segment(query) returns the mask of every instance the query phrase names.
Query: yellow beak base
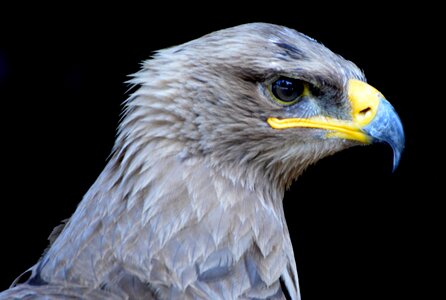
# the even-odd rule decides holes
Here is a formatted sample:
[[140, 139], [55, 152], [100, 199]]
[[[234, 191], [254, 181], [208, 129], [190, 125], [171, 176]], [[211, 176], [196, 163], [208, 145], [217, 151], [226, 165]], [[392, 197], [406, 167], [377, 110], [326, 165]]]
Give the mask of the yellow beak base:
[[273, 117], [268, 118], [267, 122], [272, 128], [280, 130], [291, 128], [311, 128], [324, 129], [329, 131], [325, 136], [329, 138], [340, 138], [354, 140], [367, 144], [371, 142], [371, 137], [361, 129], [367, 126], [373, 120], [377, 112], [379, 103], [383, 97], [379, 91], [366, 83], [355, 79], [350, 79], [348, 85], [348, 96], [351, 106], [351, 120], [343, 120], [329, 117], [319, 116], [308, 118], [294, 118], [280, 119]]

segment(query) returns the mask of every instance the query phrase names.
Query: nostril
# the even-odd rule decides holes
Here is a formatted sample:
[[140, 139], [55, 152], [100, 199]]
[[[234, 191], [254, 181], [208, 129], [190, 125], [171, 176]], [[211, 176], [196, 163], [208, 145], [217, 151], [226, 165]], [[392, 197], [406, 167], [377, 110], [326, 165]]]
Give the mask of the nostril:
[[365, 115], [370, 111], [372, 110], [370, 109], [372, 108], [368, 107], [364, 109], [359, 112], [359, 114], [364, 116]]

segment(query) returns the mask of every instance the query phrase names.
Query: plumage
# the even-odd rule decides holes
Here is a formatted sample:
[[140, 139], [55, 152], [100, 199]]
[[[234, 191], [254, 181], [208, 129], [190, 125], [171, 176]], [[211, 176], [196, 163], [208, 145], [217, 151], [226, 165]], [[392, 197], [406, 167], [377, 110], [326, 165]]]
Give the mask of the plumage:
[[[137, 88], [125, 103], [125, 112], [109, 162], [63, 229], [37, 264], [32, 267], [31, 279], [0, 294], [0, 299], [59, 299], [63, 296], [86, 299], [285, 299], [287, 294], [292, 299], [300, 299], [297, 270], [282, 203], [285, 190], [307, 166], [326, 156], [352, 146], [364, 143], [348, 138], [333, 138], [329, 136], [331, 130], [295, 126], [284, 130], [275, 128], [270, 119], [312, 118], [317, 116], [351, 122], [353, 105], [349, 101], [349, 82], [353, 80], [366, 81], [363, 73], [352, 63], [335, 54], [312, 39], [291, 29], [271, 24], [253, 23], [218, 31], [184, 44], [159, 51], [151, 59], [144, 62], [140, 71], [129, 82]], [[294, 105], [285, 106], [275, 102], [268, 87], [279, 76], [287, 76], [311, 83], [312, 90]], [[393, 130], [392, 136], [382, 134], [387, 129], [372, 122], [365, 124], [375, 130], [371, 137], [394, 143], [394, 152], [401, 152], [403, 141], [402, 127], [393, 110], [385, 119]]]

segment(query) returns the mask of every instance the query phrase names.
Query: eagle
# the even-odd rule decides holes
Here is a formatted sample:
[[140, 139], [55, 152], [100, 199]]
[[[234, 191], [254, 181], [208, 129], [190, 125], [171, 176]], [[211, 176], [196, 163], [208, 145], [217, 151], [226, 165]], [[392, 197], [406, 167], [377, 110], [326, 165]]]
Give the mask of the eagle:
[[56, 227], [50, 237], [50, 245], [36, 264], [29, 269], [30, 278], [14, 282], [10, 289], [0, 293], [1, 299], [300, 299], [297, 268], [282, 202], [286, 190], [308, 166], [329, 155], [353, 146], [384, 142], [392, 146], [394, 169], [398, 164], [404, 145], [404, 133], [400, 119], [391, 105], [378, 90], [368, 84], [362, 71], [353, 63], [332, 52], [317, 41], [292, 29], [273, 24], [250, 23], [214, 32], [180, 45], [157, 51], [130, 80], [133, 90], [124, 104], [124, 111], [112, 153], [105, 168], [83, 198], [71, 218], [63, 225]]

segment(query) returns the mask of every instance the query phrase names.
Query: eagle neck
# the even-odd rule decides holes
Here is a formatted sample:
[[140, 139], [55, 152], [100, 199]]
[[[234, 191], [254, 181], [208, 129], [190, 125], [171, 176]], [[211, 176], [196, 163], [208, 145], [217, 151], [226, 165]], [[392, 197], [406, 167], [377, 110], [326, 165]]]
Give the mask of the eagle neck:
[[[271, 284], [279, 278], [288, 265], [293, 265], [294, 258], [285, 256], [292, 249], [284, 217], [282, 203], [276, 198], [279, 194], [263, 189], [253, 189], [236, 182], [207, 165], [204, 159], [193, 158], [185, 159], [180, 154], [172, 155], [162, 147], [164, 143], [161, 139], [159, 143], [154, 143], [148, 148], [142, 148], [131, 157], [125, 152], [115, 151], [108, 164], [86, 195], [63, 231], [40, 262], [38, 269], [43, 280], [52, 282], [67, 281], [90, 286], [100, 286], [102, 282], [111, 280], [117, 270], [125, 266], [125, 271], [143, 282], [152, 281], [153, 260], [163, 262], [165, 268], [158, 272], [187, 272], [191, 266], [186, 263], [189, 259], [179, 260], [185, 264], [178, 263], [178, 255], [192, 255], [192, 261], [199, 261], [213, 252], [228, 248], [237, 261], [247, 252], [258, 251], [257, 264], [265, 266], [257, 272], [263, 281]], [[268, 261], [263, 262], [261, 257], [268, 257], [276, 266], [267, 267]], [[162, 151], [165, 156], [157, 155], [156, 151]], [[177, 250], [179, 242], [182, 246], [181, 251]]]

